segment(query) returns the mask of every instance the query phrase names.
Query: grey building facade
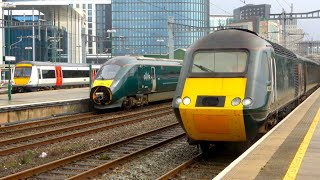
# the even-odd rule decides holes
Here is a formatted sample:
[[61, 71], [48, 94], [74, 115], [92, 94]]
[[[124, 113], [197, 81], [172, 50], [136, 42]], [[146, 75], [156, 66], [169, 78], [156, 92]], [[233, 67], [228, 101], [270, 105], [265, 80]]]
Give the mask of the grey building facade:
[[253, 18], [255, 17], [264, 18], [268, 18], [270, 13], [271, 5], [266, 4], [262, 4], [258, 5], [248, 4], [248, 5], [234, 9], [233, 14], [235, 22], [236, 21], [248, 20]]

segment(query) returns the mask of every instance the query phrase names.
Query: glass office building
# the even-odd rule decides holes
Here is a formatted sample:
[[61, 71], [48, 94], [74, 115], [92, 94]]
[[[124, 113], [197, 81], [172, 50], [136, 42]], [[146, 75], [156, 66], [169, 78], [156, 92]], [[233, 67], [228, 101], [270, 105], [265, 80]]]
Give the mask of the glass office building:
[[[36, 38], [35, 45], [35, 57], [36, 61], [43, 61], [62, 62], [66, 62], [69, 60], [61, 58], [61, 53], [56, 49], [61, 49], [62, 51], [67, 52], [67, 35], [65, 28], [57, 29], [57, 27], [49, 26], [37, 26], [35, 29], [35, 34]], [[8, 38], [10, 38], [10, 44], [11, 48], [10, 55], [17, 57], [15, 63], [22, 61], [32, 61], [32, 27], [28, 26], [22, 26], [20, 27], [14, 27], [10, 28], [10, 37], [8, 37], [8, 27], [5, 28], [5, 44], [9, 47], [9, 42]], [[10, 16], [11, 22], [16, 23], [21, 22], [32, 23], [32, 15], [20, 14], [19, 13]], [[45, 38], [50, 37], [56, 36], [58, 35], [64, 38], [54, 45], [53, 45], [52, 41], [49, 41]], [[39, 16], [35, 14], [34, 19], [36, 22], [40, 19], [44, 19], [44, 15]], [[9, 55], [9, 48], [5, 48], [5, 53]], [[8, 19], [7, 14], [3, 18]]]
[[105, 54], [111, 47], [111, 43], [107, 37], [108, 35], [106, 30], [111, 29], [111, 5], [109, 1], [104, 2], [100, 0], [101, 1], [82, 0], [84, 1], [73, 1], [73, 4], [70, 4], [75, 8], [79, 8], [83, 10], [86, 14], [87, 27], [86, 28], [86, 34], [88, 35], [87, 44], [87, 54]]
[[[147, 1], [137, 0], [112, 0], [112, 28], [116, 31], [112, 33], [112, 41], [113, 55], [118, 55], [133, 54], [137, 55], [154, 54], [168, 54], [168, 18], [173, 16], [175, 24], [204, 28], [209, 26], [209, 0], [151, 0]], [[195, 41], [209, 32], [207, 32], [200, 30], [194, 30], [179, 28], [174, 28], [174, 49], [181, 48], [187, 48]]]

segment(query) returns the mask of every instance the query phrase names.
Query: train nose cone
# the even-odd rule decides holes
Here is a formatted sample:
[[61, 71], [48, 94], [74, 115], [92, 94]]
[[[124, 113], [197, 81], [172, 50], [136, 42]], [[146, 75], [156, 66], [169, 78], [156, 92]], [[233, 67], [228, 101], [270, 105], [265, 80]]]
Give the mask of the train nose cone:
[[110, 103], [112, 99], [112, 94], [111, 90], [107, 87], [102, 86], [99, 86], [92, 88], [90, 94], [90, 98], [92, 101], [94, 103], [98, 105], [105, 105]]

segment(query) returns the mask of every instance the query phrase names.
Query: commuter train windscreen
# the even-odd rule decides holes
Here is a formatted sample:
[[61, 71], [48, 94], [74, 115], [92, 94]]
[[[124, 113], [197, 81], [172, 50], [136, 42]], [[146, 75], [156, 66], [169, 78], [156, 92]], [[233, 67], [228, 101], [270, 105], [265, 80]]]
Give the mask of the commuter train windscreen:
[[30, 67], [15, 67], [14, 77], [29, 77], [31, 76], [31, 72], [32, 68]]
[[114, 79], [119, 70], [120, 70], [121, 66], [113, 64], [108, 64], [103, 66], [102, 66], [98, 72], [95, 79], [98, 80], [110, 80]]
[[193, 58], [193, 65], [191, 70], [193, 74], [194, 73], [212, 72], [217, 73], [242, 73], [246, 70], [246, 66], [248, 59], [248, 53], [245, 51], [205, 51], [203, 52], [199, 51], [201, 52], [196, 52]]

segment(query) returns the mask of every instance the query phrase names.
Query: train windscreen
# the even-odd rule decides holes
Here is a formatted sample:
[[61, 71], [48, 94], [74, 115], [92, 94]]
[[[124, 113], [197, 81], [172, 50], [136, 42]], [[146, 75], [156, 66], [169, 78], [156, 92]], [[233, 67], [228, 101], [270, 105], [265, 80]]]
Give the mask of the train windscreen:
[[107, 64], [109, 65], [105, 65], [101, 67], [99, 71], [98, 71], [95, 79], [100, 80], [110, 80], [114, 79], [114, 78], [120, 69], [121, 67], [119, 65], [111, 64]]
[[30, 67], [15, 67], [14, 76], [15, 77], [29, 77], [31, 76], [31, 72], [32, 68]]
[[209, 51], [201, 52], [202, 51], [195, 53], [194, 57], [193, 58], [193, 63], [192, 72], [195, 73], [204, 72], [225, 73], [241, 73], [245, 71], [248, 58], [248, 53], [244, 51]]

